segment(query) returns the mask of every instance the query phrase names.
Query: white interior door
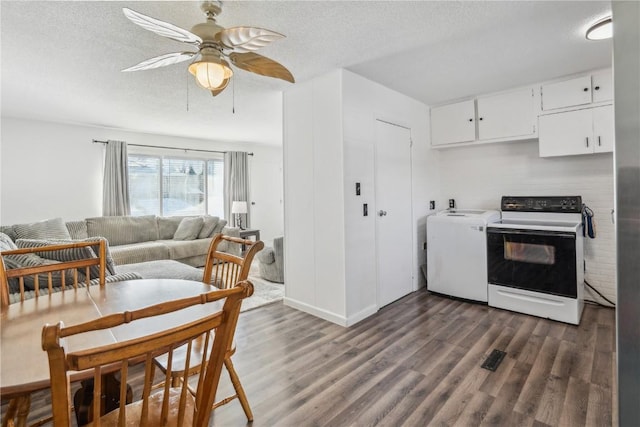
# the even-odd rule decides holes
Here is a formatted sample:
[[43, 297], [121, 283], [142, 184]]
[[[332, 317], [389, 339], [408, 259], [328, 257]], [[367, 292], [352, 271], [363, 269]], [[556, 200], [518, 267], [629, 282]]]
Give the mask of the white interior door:
[[376, 121], [375, 173], [376, 221], [377, 292], [378, 308], [386, 305], [412, 292], [413, 288], [412, 276], [413, 272], [413, 239], [411, 189], [411, 148], [410, 131], [405, 128], [378, 121]]

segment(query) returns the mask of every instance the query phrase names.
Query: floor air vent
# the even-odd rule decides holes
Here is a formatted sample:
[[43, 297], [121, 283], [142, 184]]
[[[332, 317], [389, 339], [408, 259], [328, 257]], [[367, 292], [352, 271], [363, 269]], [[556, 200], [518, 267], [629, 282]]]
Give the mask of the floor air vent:
[[496, 371], [496, 370], [504, 358], [507, 353], [496, 349], [494, 349], [480, 367], [487, 369], [491, 371]]

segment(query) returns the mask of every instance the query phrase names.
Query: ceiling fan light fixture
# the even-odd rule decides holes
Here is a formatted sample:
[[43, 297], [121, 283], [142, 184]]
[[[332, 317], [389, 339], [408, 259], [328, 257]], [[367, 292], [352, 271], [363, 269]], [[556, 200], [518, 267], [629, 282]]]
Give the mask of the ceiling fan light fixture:
[[611, 38], [613, 34], [612, 30], [613, 25], [611, 16], [610, 16], [596, 22], [589, 27], [586, 32], [586, 38], [589, 40], [602, 40], [606, 39]]
[[189, 72], [194, 76], [198, 85], [207, 90], [214, 90], [219, 88], [224, 85], [226, 86], [225, 82], [228, 82], [233, 73], [227, 62], [214, 55], [203, 54], [201, 58], [191, 64], [188, 68]]

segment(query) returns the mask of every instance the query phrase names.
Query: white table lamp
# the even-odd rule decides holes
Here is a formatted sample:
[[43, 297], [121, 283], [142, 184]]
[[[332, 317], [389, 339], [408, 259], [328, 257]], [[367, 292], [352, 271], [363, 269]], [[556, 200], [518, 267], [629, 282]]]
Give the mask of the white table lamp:
[[236, 215], [236, 225], [242, 230], [244, 229], [242, 225], [242, 219], [241, 214], [247, 214], [247, 202], [245, 201], [232, 201], [231, 213]]

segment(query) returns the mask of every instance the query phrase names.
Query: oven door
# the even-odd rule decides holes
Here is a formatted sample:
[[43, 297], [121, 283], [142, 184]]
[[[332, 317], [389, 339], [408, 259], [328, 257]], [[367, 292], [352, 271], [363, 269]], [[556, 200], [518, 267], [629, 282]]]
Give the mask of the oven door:
[[487, 236], [488, 283], [573, 298], [577, 298], [576, 251], [576, 234], [569, 232], [533, 230], [521, 229], [506, 229], [487, 227]]

